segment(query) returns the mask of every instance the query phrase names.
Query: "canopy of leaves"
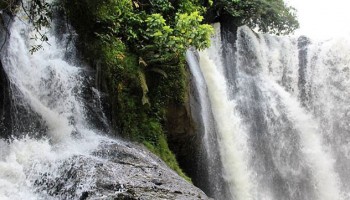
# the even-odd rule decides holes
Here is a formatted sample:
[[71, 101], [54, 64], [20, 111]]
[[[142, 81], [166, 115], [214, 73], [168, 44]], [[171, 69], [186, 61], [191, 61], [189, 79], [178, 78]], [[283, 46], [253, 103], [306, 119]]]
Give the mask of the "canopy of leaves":
[[[89, 0], [75, 1], [66, 1], [66, 6], [73, 9], [69, 9], [72, 22], [80, 23], [84, 21], [96, 22], [83, 26], [79, 25], [78, 27], [85, 29], [77, 32], [91, 32], [104, 40], [109, 40], [113, 37], [121, 38], [133, 51], [141, 50], [140, 55], [149, 50], [151, 46], [164, 52], [175, 53], [182, 55], [189, 46], [193, 46], [199, 49], [202, 49], [209, 46], [212, 29], [209, 25], [202, 24], [203, 17], [201, 16], [205, 9], [195, 0], [180, 0], [176, 1], [170, 0], [111, 0], [93, 1]], [[80, 7], [89, 8], [86, 10], [79, 10]]]
[[292, 32], [299, 27], [299, 24], [296, 17], [296, 10], [292, 7], [286, 5], [283, 0], [217, 0], [214, 5], [215, 9], [221, 14], [228, 14], [232, 16], [240, 19], [240, 25], [246, 24], [252, 28], [257, 28], [261, 31], [267, 33], [278, 34], [288, 34]]
[[199, 15], [200, 14], [196, 11], [190, 14], [181, 14], [177, 13], [175, 19], [175, 23], [173, 27], [168, 26], [163, 17], [159, 14], [153, 14], [146, 19], [147, 27], [146, 33], [149, 37], [153, 39], [154, 43], [158, 46], [160, 50], [183, 53], [188, 47], [193, 46], [199, 49], [203, 49], [209, 47], [210, 43], [210, 35], [214, 32], [211, 26], [207, 24], [201, 24], [203, 17]]

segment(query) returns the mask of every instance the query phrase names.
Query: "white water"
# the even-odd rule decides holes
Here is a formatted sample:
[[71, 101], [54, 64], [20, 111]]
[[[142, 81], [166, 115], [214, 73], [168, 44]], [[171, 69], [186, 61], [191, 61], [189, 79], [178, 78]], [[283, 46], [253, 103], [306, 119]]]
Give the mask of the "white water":
[[[27, 24], [25, 16], [18, 16], [12, 25], [7, 49], [1, 53], [2, 63], [11, 83], [11, 87], [14, 91], [13, 102], [23, 105], [39, 115], [43, 124], [47, 127], [46, 136], [41, 139], [34, 139], [37, 130], [28, 127], [29, 135], [10, 141], [0, 140], [0, 200], [19, 200], [60, 199], [60, 197], [53, 197], [42, 191], [36, 191], [35, 180], [39, 179], [45, 173], [56, 175], [61, 170], [59, 166], [66, 160], [76, 155], [89, 155], [103, 141], [111, 141], [110, 139], [100, 136], [94, 131], [90, 129], [85, 119], [85, 110], [80, 98], [83, 77], [80, 72], [84, 69], [72, 65], [64, 61], [65, 48], [61, 47], [64, 42], [59, 43], [50, 31], [48, 34], [49, 44], [45, 44], [43, 49], [31, 55], [29, 51], [32, 44], [29, 38], [33, 31], [31, 25]], [[78, 195], [94, 186], [87, 181], [84, 185], [80, 185], [76, 193]], [[22, 113], [13, 113], [17, 115]]]
[[[327, 152], [327, 147], [324, 143], [320, 129], [315, 119], [311, 114], [307, 114], [296, 98], [299, 92], [298, 85], [298, 50], [296, 41], [288, 38], [275, 39], [269, 36], [262, 37], [259, 39], [246, 27], [242, 27], [239, 32], [246, 35], [245, 40], [249, 39], [248, 44], [254, 47], [241, 47], [239, 39], [237, 44], [238, 48], [256, 48], [255, 53], [263, 56], [257, 58], [255, 67], [261, 67], [261, 72], [256, 74], [256, 77], [251, 78], [257, 79], [259, 87], [263, 96], [266, 96], [264, 101], [271, 105], [282, 103], [284, 111], [296, 130], [299, 135], [300, 141], [300, 149], [303, 155], [305, 164], [301, 163], [302, 165], [306, 165], [311, 168], [313, 179], [312, 181], [315, 186], [317, 199], [341, 199], [340, 186], [337, 173], [334, 170], [334, 159], [330, 152]], [[239, 61], [246, 55], [238, 55], [238, 61], [237, 65], [242, 68], [253, 66]], [[281, 109], [274, 106], [274, 115], [280, 115]], [[280, 147], [288, 150], [288, 146]], [[241, 88], [246, 88], [242, 84]], [[271, 126], [275, 126], [271, 121]], [[287, 158], [278, 158], [281, 159], [289, 159]], [[274, 100], [277, 96], [278, 99]]]
[[[223, 66], [222, 45], [228, 44], [220, 44], [220, 38], [214, 37], [214, 45], [204, 52], [200, 52], [200, 68], [208, 88], [207, 92], [218, 132], [218, 140], [225, 181], [222, 186], [229, 185], [231, 189], [231, 199], [263, 199], [270, 200], [291, 199], [295, 200], [308, 199], [330, 200], [345, 199], [350, 199], [350, 175], [349, 171], [350, 163], [349, 139], [350, 123], [349, 119], [350, 107], [350, 69], [350, 43], [348, 39], [336, 39], [320, 43], [311, 43], [307, 47], [298, 47], [298, 40], [286, 37], [275, 37], [267, 35], [256, 35], [246, 27], [241, 27], [237, 34], [237, 53], [233, 55], [226, 52], [226, 57], [234, 56], [236, 61], [228, 66]], [[232, 76], [235, 80], [228, 80]], [[233, 76], [226, 73], [234, 73]]]
[[214, 117], [216, 122], [218, 131], [219, 133], [218, 140], [221, 158], [224, 162], [223, 164], [225, 173], [224, 177], [227, 183], [231, 186], [231, 191], [237, 199], [251, 199], [252, 189], [249, 171], [247, 161], [248, 155], [247, 157], [246, 136], [244, 131], [240, 126], [239, 118], [234, 111], [235, 107], [235, 103], [228, 100], [224, 79], [222, 75], [217, 72], [216, 66], [212, 60], [208, 59], [208, 55], [204, 52], [200, 52], [200, 63], [204, 76], [209, 84], [208, 85], [208, 90]]
[[309, 60], [306, 78], [308, 83], [309, 99], [308, 107], [313, 113], [320, 125], [320, 129], [324, 139], [335, 156], [335, 168], [341, 181], [341, 188], [344, 199], [350, 199], [350, 171], [349, 173], [350, 163], [349, 155], [350, 150], [349, 145], [350, 137], [350, 120], [349, 116], [350, 112], [350, 74], [349, 70], [350, 64], [350, 38], [337, 38], [310, 46], [308, 60]]
[[[341, 199], [339, 184], [338, 175], [334, 170], [334, 159], [330, 153], [326, 151], [326, 147], [324, 144], [319, 126], [310, 114], [307, 114], [295, 98], [294, 98], [279, 85], [268, 79], [263, 79], [261, 83], [264, 88], [268, 88], [276, 92], [286, 106], [286, 111], [288, 116], [293, 122], [295, 127], [298, 131], [301, 143], [300, 146], [302, 152], [306, 163], [311, 169], [314, 183], [317, 191], [317, 199], [324, 200]], [[262, 91], [267, 94], [271, 91]]]
[[253, 184], [251, 180], [251, 172], [249, 171], [248, 164], [249, 161], [247, 144], [247, 136], [244, 129], [241, 127], [240, 118], [235, 110], [235, 102], [228, 99], [227, 86], [224, 76], [219, 72], [220, 62], [220, 55], [214, 49], [210, 55], [205, 51], [199, 52], [200, 58], [200, 67], [206, 82], [207, 83], [209, 98], [211, 102], [211, 106], [218, 131], [218, 142], [220, 150], [221, 159], [225, 161], [223, 162], [224, 174], [224, 178], [229, 186], [232, 194], [234, 196], [238, 199], [252, 199], [253, 193]]

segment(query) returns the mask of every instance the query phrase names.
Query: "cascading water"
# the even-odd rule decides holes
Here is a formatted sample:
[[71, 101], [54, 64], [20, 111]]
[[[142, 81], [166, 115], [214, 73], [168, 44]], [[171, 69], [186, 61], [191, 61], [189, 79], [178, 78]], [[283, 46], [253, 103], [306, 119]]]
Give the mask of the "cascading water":
[[306, 106], [313, 114], [319, 123], [320, 129], [325, 142], [333, 153], [335, 160], [334, 169], [339, 175], [342, 193], [345, 199], [350, 199], [350, 175], [348, 170], [350, 166], [349, 153], [349, 143], [350, 139], [349, 135], [350, 127], [349, 115], [350, 111], [350, 94], [349, 90], [350, 82], [350, 74], [349, 70], [350, 64], [350, 38], [338, 38], [321, 43], [317, 45], [310, 45], [307, 57], [308, 62], [305, 71], [305, 96], [304, 101]]
[[[216, 199], [232, 199], [243, 200], [247, 199], [268, 200], [273, 199], [277, 200], [284, 199], [302, 200], [317, 199], [323, 200], [350, 199], [349, 164], [349, 150], [348, 146], [349, 138], [349, 81], [350, 49], [349, 40], [345, 39], [332, 40], [320, 43], [312, 43], [305, 37], [296, 38], [280, 37], [253, 33], [248, 27], [240, 27], [237, 32], [237, 41], [220, 41], [220, 32], [213, 38], [214, 44], [208, 49], [199, 53], [200, 58], [198, 64], [189, 62], [192, 68], [196, 68], [202, 73], [208, 90], [201, 90], [201, 96], [208, 96], [210, 102], [202, 112], [212, 112], [217, 132], [216, 137], [223, 173], [215, 175], [223, 177], [224, 182], [220, 183], [222, 187], [230, 187], [229, 191], [224, 195], [212, 194]], [[220, 166], [216, 163], [206, 163], [213, 168]], [[208, 151], [208, 157], [213, 157], [215, 152]], [[209, 150], [213, 145], [204, 142]], [[188, 53], [188, 57], [194, 56]], [[210, 183], [214, 185], [219, 183]]]
[[[91, 113], [86, 104], [96, 104], [94, 109], [101, 109], [100, 94], [97, 90], [85, 84], [89, 82], [88, 71], [85, 67], [76, 67], [72, 63], [78, 63], [71, 54], [67, 56], [67, 41], [63, 40], [59, 42], [54, 31], [47, 29], [48, 43], [43, 43], [43, 49], [31, 55], [29, 51], [32, 45], [31, 34], [35, 34], [33, 27], [27, 20], [26, 16], [19, 13], [15, 18], [10, 27], [7, 43], [1, 52], [1, 64], [8, 78], [11, 97], [11, 115], [4, 116], [11, 119], [11, 133], [0, 133], [5, 139], [0, 139], [0, 200], [21, 200], [88, 199], [167, 199], [171, 198], [190, 199], [195, 196], [201, 199], [206, 199], [205, 194], [181, 178], [156, 157], [142, 147], [134, 144], [104, 136], [100, 130], [108, 129], [108, 121], [102, 111], [94, 111], [103, 127], [97, 127], [91, 124]], [[86, 102], [85, 95], [94, 98]], [[64, 61], [68, 56], [72, 62]], [[87, 90], [90, 94], [84, 94]]]
[[[31, 26], [27, 24], [24, 16], [19, 15], [11, 26], [8, 42], [8, 47], [2, 52], [1, 61], [9, 79], [14, 104], [38, 114], [38, 121], [43, 124], [44, 133], [48, 134], [41, 139], [37, 139], [39, 130], [34, 127], [27, 127], [25, 133], [12, 133], [16, 135], [22, 135], [20, 139], [14, 138], [11, 142], [0, 140], [0, 199], [52, 199], [49, 195], [36, 190], [33, 182], [45, 173], [54, 175], [60, 171], [60, 163], [74, 155], [89, 155], [103, 140], [107, 141], [110, 139], [97, 135], [86, 122], [84, 106], [80, 99], [83, 76], [82, 69], [72, 65], [64, 61], [65, 48], [57, 41], [52, 32], [48, 33], [49, 43], [45, 43], [42, 50], [31, 55], [29, 49], [33, 44], [29, 42], [33, 31]], [[82, 185], [76, 195], [91, 186], [87, 185]], [[22, 113], [14, 109], [14, 118]], [[21, 126], [20, 120], [16, 125]]]

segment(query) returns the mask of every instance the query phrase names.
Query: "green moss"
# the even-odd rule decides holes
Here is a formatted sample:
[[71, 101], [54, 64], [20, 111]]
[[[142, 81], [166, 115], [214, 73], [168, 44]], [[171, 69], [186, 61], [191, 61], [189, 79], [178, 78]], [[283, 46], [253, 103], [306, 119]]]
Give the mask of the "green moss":
[[192, 182], [190, 178], [185, 174], [179, 166], [175, 156], [170, 150], [166, 139], [164, 135], [162, 133], [158, 139], [159, 140], [157, 144], [151, 144], [150, 142], [146, 141], [143, 142], [144, 145], [152, 152], [160, 157], [169, 167], [175, 171], [182, 177], [189, 182]]

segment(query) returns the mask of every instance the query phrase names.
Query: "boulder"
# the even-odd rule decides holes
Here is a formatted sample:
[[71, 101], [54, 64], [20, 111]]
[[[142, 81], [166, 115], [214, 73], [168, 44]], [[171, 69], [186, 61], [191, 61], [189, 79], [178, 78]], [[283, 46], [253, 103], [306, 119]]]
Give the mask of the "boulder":
[[50, 164], [47, 173], [41, 172], [33, 182], [38, 193], [43, 193], [49, 195], [45, 198], [58, 197], [61, 199], [78, 199], [82, 200], [105, 199], [112, 199], [116, 200], [123, 199], [142, 199], [146, 200], [165, 199], [209, 199], [202, 191], [186, 181], [166, 166], [164, 162], [144, 148], [134, 144], [119, 142], [113, 142], [109, 141], [100, 145], [100, 147], [89, 156], [85, 156], [81, 155], [72, 157], [62, 162], [54, 164]]

